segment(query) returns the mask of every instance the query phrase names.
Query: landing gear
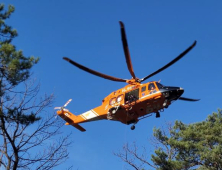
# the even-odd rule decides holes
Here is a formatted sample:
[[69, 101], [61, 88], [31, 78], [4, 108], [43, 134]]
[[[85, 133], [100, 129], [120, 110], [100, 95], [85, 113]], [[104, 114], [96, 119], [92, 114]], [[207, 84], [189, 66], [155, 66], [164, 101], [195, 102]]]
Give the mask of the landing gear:
[[156, 118], [159, 118], [160, 117], [160, 113], [158, 112], [156, 112]]
[[135, 129], [135, 125], [132, 125], [131, 128], [131, 130], [134, 130]]
[[132, 120], [126, 123], [129, 124], [134, 124], [131, 126], [131, 130], [134, 130], [135, 129], [135, 125], [138, 121], [139, 120], [135, 121], [137, 120]]

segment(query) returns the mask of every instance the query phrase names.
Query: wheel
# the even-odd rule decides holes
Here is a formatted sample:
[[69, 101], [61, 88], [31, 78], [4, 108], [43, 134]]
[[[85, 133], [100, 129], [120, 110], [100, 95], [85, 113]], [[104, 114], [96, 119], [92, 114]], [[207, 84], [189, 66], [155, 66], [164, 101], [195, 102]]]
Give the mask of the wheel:
[[132, 125], [131, 128], [131, 130], [134, 130], [135, 129], [135, 125]]

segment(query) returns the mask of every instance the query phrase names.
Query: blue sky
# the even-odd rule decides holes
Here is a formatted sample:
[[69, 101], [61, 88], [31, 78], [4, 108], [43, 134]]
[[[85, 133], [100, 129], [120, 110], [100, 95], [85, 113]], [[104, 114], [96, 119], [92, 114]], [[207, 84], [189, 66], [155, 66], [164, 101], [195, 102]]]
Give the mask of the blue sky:
[[[34, 75], [41, 84], [41, 93], [54, 93], [56, 97], [54, 106], [62, 106], [68, 99], [73, 98], [67, 109], [76, 114], [82, 113], [100, 105], [103, 98], [112, 92], [126, 85], [125, 83], [114, 82], [91, 75], [76, 68], [61, 58], [65, 56], [93, 69], [109, 75], [127, 79], [131, 78], [126, 65], [120, 35], [119, 19], [124, 22], [134, 69], [136, 76], [141, 78], [160, 68], [179, 54], [197, 39], [197, 46], [177, 63], [147, 81], [160, 80], [163, 85], [183, 87], [185, 91], [183, 97], [200, 98], [200, 102], [193, 102], [177, 101], [161, 114], [161, 118], [157, 119], [153, 116], [138, 123], [135, 130], [131, 132], [130, 127], [118, 122], [102, 121], [81, 124], [87, 131], [83, 133], [69, 126], [64, 126], [62, 130], [66, 133], [72, 132], [73, 145], [70, 149], [70, 157], [65, 166], [73, 165], [73, 169], [86, 170], [94, 170], [103, 169], [107, 170], [120, 169], [125, 169], [126, 165], [118, 158], [114, 156], [112, 152], [116, 152], [122, 147], [124, 143], [136, 141], [138, 145], [145, 145], [152, 150], [147, 140], [152, 136], [152, 128], [161, 126], [168, 122], [180, 120], [186, 123], [192, 123], [204, 120], [207, 116], [222, 106], [222, 83], [221, 74], [222, 52], [221, 48], [222, 42], [222, 10], [222, 1], [218, 0], [212, 1], [204, 0], [188, 1], [168, 0], [151, 1], [143, 0], [139, 1], [125, 0], [120, 1], [88, 0], [65, 0], [31, 1], [25, 0], [17, 1], [7, 0], [4, 4], [14, 4], [16, 11], [7, 23], [17, 29], [19, 36], [13, 42], [18, 49], [22, 49], [26, 56], [34, 55], [40, 57], [40, 63], [33, 68]], [[54, 112], [52, 107], [48, 112]]]

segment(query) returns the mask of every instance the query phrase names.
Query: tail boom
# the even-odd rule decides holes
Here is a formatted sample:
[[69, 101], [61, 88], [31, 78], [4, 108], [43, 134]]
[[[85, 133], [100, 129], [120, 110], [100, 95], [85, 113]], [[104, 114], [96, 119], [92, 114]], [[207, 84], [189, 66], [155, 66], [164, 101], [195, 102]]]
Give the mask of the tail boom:
[[71, 125], [78, 129], [78, 130], [83, 131], [87, 131], [84, 128], [79, 125], [79, 123], [81, 123], [93, 121], [97, 120], [106, 119], [107, 116], [106, 111], [106, 110], [102, 104], [101, 106], [97, 107], [79, 115], [75, 115], [70, 112], [66, 109], [62, 109], [57, 111], [57, 114], [63, 119], [67, 122], [66, 125]]

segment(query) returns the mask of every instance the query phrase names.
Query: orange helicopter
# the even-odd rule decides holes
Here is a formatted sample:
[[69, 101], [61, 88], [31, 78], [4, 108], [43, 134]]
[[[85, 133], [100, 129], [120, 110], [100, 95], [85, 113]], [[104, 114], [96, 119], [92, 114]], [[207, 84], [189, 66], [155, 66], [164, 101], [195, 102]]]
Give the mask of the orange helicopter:
[[178, 100], [193, 101], [197, 101], [200, 99], [193, 99], [182, 97], [180, 96], [184, 93], [184, 89], [180, 87], [165, 86], [156, 81], [149, 82], [144, 84], [142, 82], [166, 69], [167, 68], [172, 65], [180, 59], [192, 49], [196, 45], [196, 41], [188, 48], [177, 57], [167, 64], [156, 71], [145, 77], [141, 79], [137, 78], [134, 73], [127, 42], [125, 30], [123, 22], [120, 21], [121, 33], [123, 47], [125, 55], [126, 62], [130, 73], [132, 75], [132, 79], [123, 79], [114, 77], [95, 71], [77, 63], [66, 57], [62, 58], [80, 69], [97, 76], [110, 80], [120, 82], [125, 82], [129, 84], [126, 86], [111, 93], [106, 97], [102, 100], [102, 104], [97, 107], [79, 115], [75, 115], [65, 108], [71, 101], [71, 99], [62, 107], [57, 107], [54, 109], [58, 109], [57, 114], [66, 121], [66, 125], [71, 125], [81, 131], [86, 131], [83, 127], [78, 124], [93, 121], [106, 119], [107, 120], [119, 121], [127, 125], [132, 124], [131, 129], [134, 130], [135, 128], [135, 124], [142, 119], [151, 116], [154, 112], [157, 118], [160, 117], [160, 112], [163, 112], [173, 101]]

